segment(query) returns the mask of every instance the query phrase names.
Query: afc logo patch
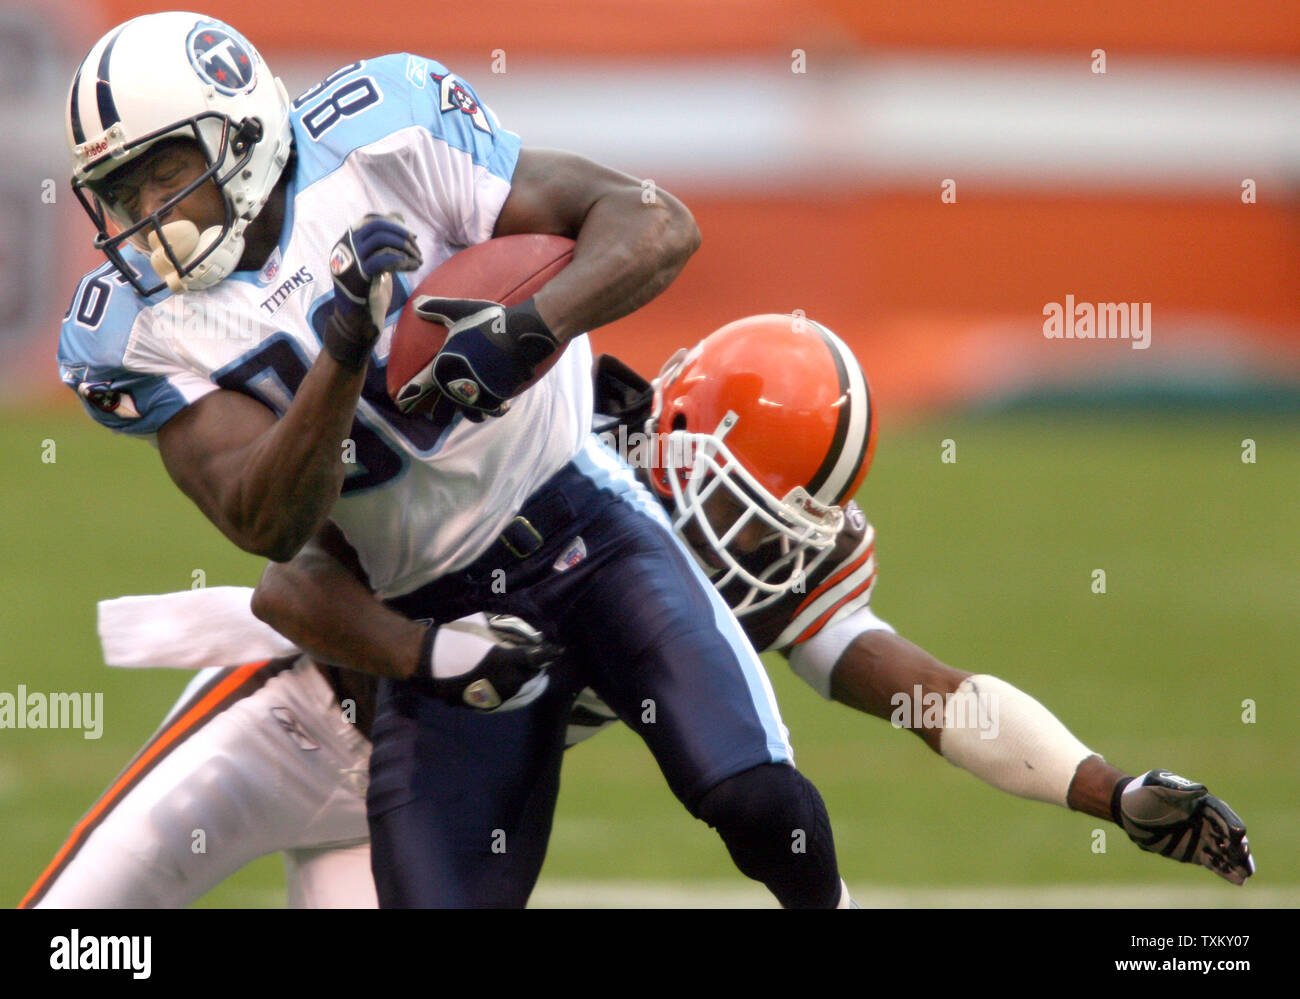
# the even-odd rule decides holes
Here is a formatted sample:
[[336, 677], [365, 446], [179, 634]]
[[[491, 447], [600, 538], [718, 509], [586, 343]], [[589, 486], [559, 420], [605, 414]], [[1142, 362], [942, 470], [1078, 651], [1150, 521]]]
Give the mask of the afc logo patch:
[[490, 135], [492, 131], [487, 115], [467, 88], [450, 73], [441, 76], [431, 73], [430, 77], [440, 85], [440, 111], [458, 110], [470, 117], [474, 127]]
[[251, 45], [231, 29], [200, 25], [191, 32], [187, 40], [187, 53], [197, 75], [224, 95], [230, 96], [251, 90], [256, 83], [256, 69]]

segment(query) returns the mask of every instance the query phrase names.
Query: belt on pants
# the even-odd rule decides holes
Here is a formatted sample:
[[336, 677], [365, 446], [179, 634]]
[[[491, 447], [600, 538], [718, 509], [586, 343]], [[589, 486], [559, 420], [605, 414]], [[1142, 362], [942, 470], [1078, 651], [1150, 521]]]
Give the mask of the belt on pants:
[[409, 615], [440, 601], [463, 594], [465, 587], [483, 582], [496, 570], [518, 564], [526, 560], [559, 534], [567, 534], [585, 507], [589, 507], [600, 492], [599, 488], [570, 463], [561, 469], [534, 492], [484, 552], [466, 567], [443, 576], [410, 593], [388, 601], [389, 605]]

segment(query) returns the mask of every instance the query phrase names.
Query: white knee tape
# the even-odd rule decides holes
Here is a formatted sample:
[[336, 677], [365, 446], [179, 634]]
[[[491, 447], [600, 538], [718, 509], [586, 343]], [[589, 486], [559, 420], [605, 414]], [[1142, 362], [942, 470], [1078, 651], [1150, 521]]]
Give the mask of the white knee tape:
[[1003, 680], [987, 675], [973, 675], [964, 680], [946, 704], [939, 749], [945, 758], [995, 787], [1019, 796], [1066, 806], [1069, 787], [1079, 763], [1093, 754], [1041, 703]]

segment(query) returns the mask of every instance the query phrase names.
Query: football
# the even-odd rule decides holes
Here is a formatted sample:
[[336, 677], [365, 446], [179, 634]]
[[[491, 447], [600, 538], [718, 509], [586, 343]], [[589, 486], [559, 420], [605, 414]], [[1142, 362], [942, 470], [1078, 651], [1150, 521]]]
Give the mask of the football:
[[[573, 255], [574, 241], [564, 237], [544, 234], [521, 234], [496, 238], [461, 250], [430, 273], [412, 292], [411, 301], [422, 295], [483, 299], [513, 306], [528, 299], [569, 264]], [[388, 393], [395, 401], [402, 386], [429, 366], [444, 343], [447, 331], [442, 325], [420, 319], [408, 302], [394, 330], [388, 361], [386, 382]], [[530, 387], [550, 369], [566, 349], [567, 344], [537, 366], [534, 378], [523, 388]], [[414, 412], [427, 414], [439, 396], [435, 391]]]

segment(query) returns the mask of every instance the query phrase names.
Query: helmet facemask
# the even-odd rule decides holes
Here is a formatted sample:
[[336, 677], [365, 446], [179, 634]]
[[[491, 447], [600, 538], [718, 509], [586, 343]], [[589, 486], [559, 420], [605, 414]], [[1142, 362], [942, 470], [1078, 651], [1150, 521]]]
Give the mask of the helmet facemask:
[[[663, 469], [675, 503], [674, 528], [682, 537], [692, 523], [710, 553], [722, 563], [721, 571], [689, 542], [695, 556], [712, 571], [725, 573], [712, 581], [719, 589], [736, 579], [749, 586], [749, 592], [732, 607], [737, 616], [759, 610], [801, 586], [809, 574], [831, 551], [844, 522], [842, 508], [819, 503], [800, 485], [778, 499], [731, 452], [724, 440], [740, 418], [729, 411], [711, 434], [692, 433], [680, 428], [669, 433], [663, 452]], [[755, 519], [765, 531], [756, 548], [779, 542], [780, 554], [756, 574], [744, 565], [746, 553], [732, 546]], [[723, 497], [740, 513], [728, 524], [714, 524], [720, 504], [714, 497]]]
[[[225, 186], [247, 166], [262, 135], [261, 122], [250, 118], [236, 126], [228, 117], [217, 112], [203, 112], [182, 123], [145, 136], [114, 151], [112, 170], [97, 177], [74, 176], [72, 189], [98, 229], [94, 243], [142, 296], [148, 297], [169, 288], [176, 293], [204, 288], [216, 283], [234, 267], [243, 251], [243, 233], [250, 219], [239, 217]], [[111, 179], [162, 143], [175, 139], [190, 139], [204, 156], [205, 170], [151, 214], [137, 220], [113, 201]], [[164, 220], [180, 203], [210, 182], [216, 185], [222, 199], [223, 217], [220, 227], [212, 226], [200, 232], [191, 222]], [[153, 268], [163, 279], [151, 287], [146, 286], [139, 271], [122, 256], [122, 247], [127, 243], [150, 258]], [[220, 255], [221, 267], [211, 267], [212, 257]], [[229, 169], [221, 171], [231, 152]], [[109, 221], [117, 231], [110, 233]]]
[[675, 528], [718, 587], [732, 586], [725, 598], [738, 615], [750, 614], [787, 597], [803, 605], [810, 575], [831, 563], [846, 521], [845, 507], [868, 472], [874, 441], [874, 423], [865, 376], [848, 347], [823, 325], [791, 315], [764, 314], [733, 321], [667, 361], [653, 384], [654, 395], [646, 431], [653, 455], [650, 484], [666, 504], [671, 498]]

